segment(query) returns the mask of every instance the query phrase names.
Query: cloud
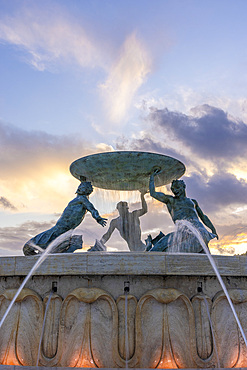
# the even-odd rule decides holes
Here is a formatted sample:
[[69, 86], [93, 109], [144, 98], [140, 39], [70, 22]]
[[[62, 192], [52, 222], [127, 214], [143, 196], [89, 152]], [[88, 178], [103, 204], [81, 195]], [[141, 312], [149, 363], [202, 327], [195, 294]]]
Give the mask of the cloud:
[[141, 96], [139, 101], [135, 106], [145, 112], [151, 107], [162, 110], [166, 107], [170, 111], [182, 112], [185, 114], [191, 114], [191, 107], [200, 106], [206, 104], [231, 113], [231, 115], [246, 122], [247, 120], [247, 100], [245, 95], [237, 97], [233, 96], [230, 97], [225, 95], [224, 91], [222, 92], [216, 91], [215, 94], [209, 93], [207, 89], [205, 91], [200, 84], [199, 89], [192, 88], [187, 86], [176, 86], [172, 89], [169, 89], [168, 93], [162, 92], [162, 95], [158, 89], [147, 92]]
[[[74, 160], [84, 155], [101, 151], [109, 151], [113, 149], [101, 142], [98, 147], [77, 136], [57, 136], [35, 131], [29, 132], [4, 123], [0, 121], [1, 173], [0, 185], [1, 189], [1, 196], [20, 209], [25, 206], [25, 212], [62, 212], [68, 202], [74, 197], [74, 193], [78, 183], [69, 173], [69, 164]], [[247, 203], [247, 186], [246, 181], [229, 172], [228, 168], [232, 166], [238, 154], [237, 150], [234, 156], [227, 157], [225, 166], [218, 165], [217, 171], [211, 172], [205, 171], [204, 159], [197, 154], [197, 146], [191, 146], [190, 156], [178, 146], [173, 148], [169, 146], [169, 141], [165, 140], [166, 134], [166, 127], [160, 126], [158, 136], [156, 131], [149, 127], [154, 123], [146, 120], [144, 130], [134, 138], [130, 139], [118, 138], [117, 143], [117, 149], [147, 150], [170, 155], [182, 160], [185, 165], [189, 164], [190, 169], [186, 173], [185, 179], [187, 186], [187, 193], [189, 197], [197, 199], [203, 210], [210, 218], [217, 230], [230, 238], [233, 232], [218, 228], [223, 224], [235, 222], [240, 225], [247, 211], [236, 213], [237, 208], [243, 208]], [[143, 235], [142, 241], [150, 231], [153, 237], [161, 230], [166, 234], [172, 230], [173, 226], [172, 222], [165, 206], [159, 202], [148, 200], [149, 213], [141, 218]], [[18, 234], [20, 228], [2, 229], [2, 245], [9, 249], [13, 247], [21, 250], [24, 241], [41, 231], [38, 226], [32, 230], [24, 226], [22, 236]], [[100, 238], [104, 231], [89, 215], [79, 228], [84, 236], [84, 242], [86, 246], [93, 245], [96, 238]], [[216, 150], [213, 155], [213, 162], [217, 162], [217, 158], [224, 159]], [[123, 241], [117, 238], [111, 242], [113, 247], [115, 242], [121, 249]], [[234, 145], [237, 149], [239, 139], [233, 136]], [[183, 142], [181, 137], [181, 145], [188, 146], [187, 141]], [[239, 244], [244, 245], [244, 239], [239, 239]], [[223, 248], [223, 244], [218, 245], [218, 249]], [[103, 202], [101, 212], [105, 210]], [[96, 205], [96, 201], [92, 198], [92, 202]], [[4, 236], [9, 237], [8, 241]], [[211, 157], [207, 160], [211, 162]], [[139, 198], [133, 202], [138, 202]]]
[[[40, 71], [57, 71], [68, 66], [91, 69], [99, 68], [103, 73], [104, 82], [99, 83], [99, 91], [103, 101], [108, 120], [119, 124], [129, 109], [134, 95], [144, 82], [151, 68], [151, 56], [143, 42], [137, 37], [136, 33], [124, 36], [125, 40], [120, 47], [112, 41], [103, 38], [96, 26], [89, 25], [83, 18], [79, 20], [71, 16], [60, 7], [52, 5], [40, 7], [36, 6], [19, 8], [18, 13], [8, 17], [3, 15], [0, 19], [0, 41], [14, 45], [20, 50], [25, 52], [24, 59], [36, 69]], [[101, 130], [95, 125], [98, 131]]]
[[[49, 229], [54, 226], [61, 214], [55, 214], [53, 220], [49, 222], [45, 222], [29, 221], [21, 223], [19, 225], [8, 227], [0, 227], [0, 255], [4, 254], [19, 255], [23, 255], [22, 250], [23, 246], [28, 240], [36, 235]], [[73, 234], [78, 234], [83, 236], [83, 245], [86, 249], [93, 245], [94, 245], [96, 239], [100, 239], [104, 233], [105, 229], [95, 221], [92, 217], [90, 213], [88, 213], [83, 221], [80, 226], [73, 231]]]
[[34, 6], [27, 8], [18, 8], [18, 14], [11, 16], [1, 16], [0, 37], [3, 41], [17, 46], [27, 52], [26, 58], [33, 67], [41, 71], [47, 69], [54, 68], [56, 63], [75, 63], [82, 67], [93, 67], [104, 64], [100, 50], [100, 46], [89, 32], [74, 19], [70, 19], [69, 15], [61, 11], [61, 8], [49, 5], [49, 7], [38, 8]]
[[247, 223], [239, 223], [241, 224], [223, 225], [218, 228], [222, 236], [219, 240], [215, 240], [210, 243], [210, 248], [212, 253], [221, 254], [229, 254], [229, 255], [246, 253], [247, 249]]
[[239, 181], [233, 174], [222, 172], [218, 172], [205, 181], [203, 175], [193, 174], [185, 179], [188, 189], [188, 193], [193, 197], [200, 197], [200, 203], [204, 205], [209, 211], [226, 208], [227, 206], [234, 205], [247, 205], [247, 181], [240, 179]]
[[[28, 240], [36, 235], [53, 227], [57, 220], [59, 216], [57, 215], [55, 220], [48, 222], [43, 222], [31, 221], [25, 222], [15, 226], [7, 227], [0, 227], [0, 255], [23, 255], [22, 250], [24, 245]], [[97, 223], [92, 217], [90, 213], [86, 215], [86, 216], [81, 225], [73, 231], [73, 234], [82, 235], [83, 237], [83, 247], [86, 249], [94, 245], [96, 239], [100, 239], [105, 231], [102, 226]]]
[[41, 171], [46, 170], [48, 176], [52, 171], [55, 164], [58, 171], [59, 169], [64, 171], [71, 161], [86, 152], [88, 153], [93, 146], [78, 136], [59, 136], [53, 135], [40, 131], [28, 131], [0, 121], [0, 144], [2, 153], [1, 158], [1, 178], [4, 179], [11, 174], [14, 182], [17, 176], [19, 178], [32, 178], [32, 176], [37, 176]]
[[17, 210], [17, 208], [6, 198], [1, 196], [0, 199], [0, 207], [4, 207], [2, 208], [12, 210]]
[[230, 207], [239, 207], [247, 204], [247, 160], [245, 156], [247, 152], [247, 125], [242, 121], [238, 121], [220, 109], [205, 105], [193, 109], [194, 115], [186, 115], [179, 112], [170, 112], [169, 110], [152, 108], [148, 118], [143, 122], [147, 125], [140, 134], [131, 139], [124, 137], [117, 138], [116, 146], [117, 150], [144, 150], [172, 156], [182, 161], [187, 168], [184, 178], [187, 185], [187, 193], [189, 197], [197, 199], [205, 212], [215, 213]]
[[173, 112], [166, 109], [157, 109], [153, 108], [149, 116], [150, 120], [157, 129], [159, 128], [165, 132], [174, 139], [182, 143], [186, 146], [198, 156], [205, 159], [225, 159], [227, 158], [231, 160], [235, 157], [246, 156], [247, 152], [247, 125], [242, 121], [235, 120], [222, 110], [208, 105], [202, 105], [191, 110], [193, 115], [186, 115], [179, 112]]
[[149, 132], [142, 132], [140, 137], [136, 137], [131, 139], [124, 136], [118, 137], [116, 141], [116, 150], [127, 150], [142, 151], [153, 152], [173, 157], [183, 162], [187, 161], [186, 160], [186, 156], [180, 153], [162, 141], [159, 141], [159, 136], [150, 134]]
[[[186, 115], [179, 112], [172, 112], [166, 109], [160, 110], [153, 108], [148, 118], [153, 128], [155, 127], [160, 136], [159, 142], [152, 143], [152, 137], [149, 136], [149, 148], [157, 148], [157, 144], [163, 146], [163, 152], [166, 153], [169, 149], [169, 140], [163, 142], [161, 138], [166, 137], [171, 137], [176, 144], [177, 150], [174, 146], [175, 156], [183, 162], [189, 170], [186, 173], [186, 182], [188, 186], [188, 192], [191, 197], [198, 197], [209, 211], [216, 210], [232, 205], [245, 205], [247, 202], [247, 178], [246, 174], [247, 164], [247, 148], [246, 144], [247, 140], [247, 127], [246, 123], [229, 116], [227, 113], [220, 109], [206, 105], [204, 105], [191, 109], [192, 115]], [[180, 152], [184, 153], [182, 159]], [[135, 143], [139, 143], [136, 139]]]
[[68, 170], [71, 162], [85, 155], [101, 152], [106, 150], [107, 146], [102, 144], [98, 147], [78, 136], [69, 135], [61, 136], [51, 135], [41, 131], [27, 131], [5, 123], [0, 121], [0, 137], [1, 159], [0, 167], [1, 173], [0, 185], [2, 198], [8, 200], [9, 204], [14, 204], [16, 208], [25, 212], [41, 212], [45, 213], [50, 212], [60, 212], [73, 195], [75, 190], [78, 185], [78, 180], [74, 179]]
[[23, 168], [27, 168], [26, 164], [29, 164], [30, 170], [36, 172], [38, 163], [45, 165], [49, 168], [50, 164], [48, 159], [53, 160], [55, 159], [57, 163], [64, 163], [65, 160], [69, 161], [74, 158], [80, 153], [82, 154], [90, 149], [91, 144], [85, 141], [77, 135], [56, 135], [48, 134], [42, 131], [36, 131], [34, 130], [28, 131], [10, 124], [0, 121], [0, 144], [2, 152], [1, 161], [1, 171], [5, 174], [14, 173], [18, 172], [18, 176], [22, 174]]
[[105, 100], [106, 108], [109, 113], [109, 117], [112, 122], [119, 123], [123, 118], [130, 105], [134, 95], [138, 89], [143, 83], [151, 68], [151, 59], [143, 43], [139, 41], [135, 33], [127, 38], [116, 61], [112, 66], [108, 77], [105, 83], [100, 86], [104, 100]]

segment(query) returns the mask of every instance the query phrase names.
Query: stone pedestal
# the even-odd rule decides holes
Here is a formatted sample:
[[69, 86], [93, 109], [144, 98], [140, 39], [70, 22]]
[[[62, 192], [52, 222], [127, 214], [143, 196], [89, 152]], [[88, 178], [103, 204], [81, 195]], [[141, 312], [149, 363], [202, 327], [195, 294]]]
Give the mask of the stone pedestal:
[[[205, 255], [194, 254], [134, 253], [125, 252], [119, 253], [93, 252], [67, 255], [62, 254], [50, 255], [31, 278], [13, 306], [0, 331], [0, 364], [4, 365], [35, 366], [46, 307], [49, 298], [40, 354], [39, 365], [49, 367], [126, 368], [126, 340], [125, 315], [127, 315], [128, 350], [127, 357], [129, 368], [184, 368], [247, 367], [247, 351], [228, 303]], [[243, 256], [228, 257], [224, 256], [214, 256], [215, 260], [234, 304], [244, 330], [247, 335], [247, 259]], [[38, 257], [1, 257], [0, 262], [0, 316], [2, 317], [16, 291]], [[130, 290], [127, 297], [127, 313], [124, 291], [125, 282], [129, 282]], [[208, 313], [212, 322], [213, 334], [211, 330]]]

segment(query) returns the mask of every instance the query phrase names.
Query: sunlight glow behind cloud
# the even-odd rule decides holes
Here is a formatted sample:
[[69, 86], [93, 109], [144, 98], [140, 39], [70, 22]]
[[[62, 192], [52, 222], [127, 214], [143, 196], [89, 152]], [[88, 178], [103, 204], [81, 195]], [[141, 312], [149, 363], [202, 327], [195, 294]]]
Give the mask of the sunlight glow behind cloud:
[[73, 195], [76, 189], [79, 184], [77, 180], [70, 175], [69, 168], [72, 161], [87, 154], [92, 153], [100, 152], [106, 148], [105, 146], [90, 143], [77, 136], [60, 136], [50, 135], [43, 132], [33, 131], [26, 131], [17, 127], [5, 124], [0, 121], [0, 145], [4, 154], [1, 163], [0, 195], [8, 200], [12, 206], [23, 212], [52, 212], [56, 211], [60, 212]]
[[[39, 71], [48, 70], [52, 72], [73, 65], [92, 70], [96, 67], [100, 69], [105, 77], [105, 81], [99, 85], [99, 91], [104, 104], [107, 120], [119, 125], [124, 118], [130, 107], [134, 96], [137, 91], [145, 81], [148, 74], [151, 70], [152, 62], [150, 52], [135, 32], [125, 37], [124, 45], [116, 46], [110, 45], [110, 42], [102, 42], [100, 34], [92, 31], [87, 24], [80, 24], [66, 14], [58, 7], [45, 10], [33, 7], [20, 9], [17, 15], [0, 18], [0, 40], [15, 46], [26, 53], [24, 59]], [[51, 11], [56, 11], [56, 17], [51, 19]], [[101, 131], [95, 123], [95, 130]], [[109, 125], [110, 129], [114, 126]]]
[[246, 252], [247, 252], [247, 233], [245, 232], [241, 232], [234, 235], [230, 235], [224, 236], [218, 241], [212, 241], [210, 244], [210, 250], [212, 254], [223, 254], [221, 253], [232, 255], [233, 253], [236, 254], [242, 254]]
[[127, 38], [123, 46], [119, 57], [113, 65], [106, 82], [100, 86], [104, 100], [105, 100], [106, 108], [109, 113], [109, 117], [112, 122], [119, 124], [130, 107], [130, 104], [134, 95], [138, 89], [143, 83], [147, 75], [151, 69], [151, 58], [143, 44], [138, 39], [135, 33]]

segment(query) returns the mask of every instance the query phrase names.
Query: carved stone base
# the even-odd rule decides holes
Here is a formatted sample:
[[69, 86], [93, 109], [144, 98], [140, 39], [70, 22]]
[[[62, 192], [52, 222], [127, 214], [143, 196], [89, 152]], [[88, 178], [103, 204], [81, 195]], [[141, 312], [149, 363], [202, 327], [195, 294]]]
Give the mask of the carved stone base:
[[[117, 253], [96, 252], [67, 255], [50, 255], [30, 280], [19, 296], [0, 330], [0, 365], [31, 366], [36, 365], [45, 311], [46, 317], [38, 366], [52, 367], [109, 368], [126, 368], [126, 339], [128, 344], [127, 353], [127, 363], [129, 368], [216, 368], [247, 367], [247, 351], [227, 301], [205, 255], [166, 255], [162, 253]], [[247, 334], [247, 257], [214, 257], [222, 275], [244, 330]], [[0, 317], [2, 317], [23, 279], [35, 262], [38, 256], [31, 257], [2, 257], [0, 261]], [[129, 282], [130, 290], [127, 296], [127, 312], [124, 291], [125, 283]], [[126, 338], [125, 315], [127, 315], [127, 338]], [[53, 287], [57, 286], [57, 292], [50, 293]], [[212, 322], [211, 328], [208, 313]]]

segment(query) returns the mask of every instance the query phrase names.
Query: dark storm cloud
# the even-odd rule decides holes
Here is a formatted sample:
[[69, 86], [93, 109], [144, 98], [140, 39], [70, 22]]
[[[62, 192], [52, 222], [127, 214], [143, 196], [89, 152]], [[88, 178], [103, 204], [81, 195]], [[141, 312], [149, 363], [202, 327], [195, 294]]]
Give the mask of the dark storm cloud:
[[[224, 133], [219, 137], [223, 137], [229, 141], [232, 133], [232, 145], [230, 149], [235, 156], [242, 154], [247, 148], [246, 124], [240, 122], [237, 130], [237, 124], [227, 118], [225, 113], [221, 110], [206, 106], [203, 107], [208, 113], [204, 118], [206, 123], [203, 123], [203, 119], [196, 119], [196, 124], [191, 118], [180, 113], [176, 113], [165, 110], [153, 112], [153, 122], [160, 120], [159, 124], [161, 129], [165, 131], [166, 127], [170, 127], [180, 140], [185, 139], [187, 144], [192, 151], [200, 150], [203, 145], [203, 151], [209, 156], [214, 157], [213, 164], [218, 171], [210, 177], [206, 172], [204, 166], [201, 166], [200, 159], [197, 154], [190, 156], [181, 154], [181, 148], [178, 144], [178, 151], [167, 147], [167, 143], [163, 141], [161, 135], [154, 136], [147, 132], [145, 137], [133, 139], [129, 140], [123, 137], [119, 138], [117, 144], [117, 149], [122, 150], [141, 150], [160, 153], [174, 157], [180, 160], [185, 164], [187, 168], [190, 167], [190, 177], [183, 177], [187, 185], [187, 193], [189, 197], [197, 199], [206, 212], [218, 211], [226, 206], [235, 205], [247, 204], [247, 182], [237, 178], [226, 170], [232, 166], [234, 160], [233, 156], [225, 161], [219, 155], [223, 155], [223, 151], [228, 151], [227, 147], [218, 148], [219, 144], [216, 145], [218, 141], [217, 137], [211, 139], [211, 143], [215, 138], [215, 147], [210, 147], [205, 133], [207, 130], [212, 131], [213, 123], [213, 117], [222, 117], [214, 132], [220, 129]], [[198, 135], [203, 135], [200, 140], [201, 145], [191, 139]], [[200, 133], [193, 134], [194, 126], [197, 124]], [[178, 129], [182, 127], [183, 135]], [[237, 150], [241, 148], [241, 153]], [[235, 159], [235, 163], [239, 162]], [[217, 161], [218, 157], [221, 160]]]
[[3, 207], [5, 209], [13, 210], [13, 211], [18, 209], [6, 198], [2, 196], [0, 196], [0, 207]]
[[187, 146], [198, 155], [206, 159], [215, 158], [229, 158], [229, 159], [247, 154], [247, 125], [242, 121], [237, 121], [229, 117], [223, 110], [207, 105], [203, 105], [193, 109], [194, 116], [185, 115], [179, 112], [173, 112], [166, 109], [161, 110], [153, 108], [148, 118], [154, 125], [170, 135], [170, 136]]
[[203, 206], [205, 210], [212, 211], [212, 210], [216, 211], [221, 208], [232, 205], [247, 205], [247, 183], [243, 180], [238, 180], [234, 175], [227, 173], [222, 173], [218, 172], [207, 180], [207, 183], [202, 175], [193, 174], [189, 177], [185, 177], [185, 181], [187, 186], [187, 193], [189, 197], [197, 199], [199, 203]]

